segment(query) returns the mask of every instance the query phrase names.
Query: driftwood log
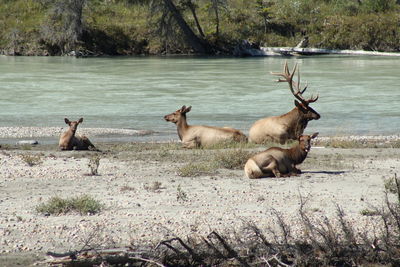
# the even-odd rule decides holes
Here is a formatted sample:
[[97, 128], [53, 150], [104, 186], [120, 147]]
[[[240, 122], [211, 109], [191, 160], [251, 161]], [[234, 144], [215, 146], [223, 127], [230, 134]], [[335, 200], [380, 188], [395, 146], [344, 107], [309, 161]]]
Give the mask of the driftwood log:
[[338, 50], [332, 49], [312, 48], [290, 47], [260, 47], [259, 49], [251, 48], [246, 53], [247, 56], [286, 56], [309, 55], [326, 55], [330, 54], [345, 55], [356, 55], [377, 56], [396, 56], [400, 57], [400, 53], [394, 52], [381, 52], [375, 51], [353, 50]]
[[160, 263], [146, 257], [146, 252], [142, 252], [134, 251], [130, 248], [114, 248], [112, 249], [87, 249], [79, 251], [74, 251], [63, 253], [47, 252], [47, 259], [39, 264], [45, 264], [51, 266], [58, 265], [65, 266], [87, 266], [100, 265], [103, 263], [114, 265], [133, 264], [141, 265], [144, 263], [148, 263], [152, 266], [165, 266]]

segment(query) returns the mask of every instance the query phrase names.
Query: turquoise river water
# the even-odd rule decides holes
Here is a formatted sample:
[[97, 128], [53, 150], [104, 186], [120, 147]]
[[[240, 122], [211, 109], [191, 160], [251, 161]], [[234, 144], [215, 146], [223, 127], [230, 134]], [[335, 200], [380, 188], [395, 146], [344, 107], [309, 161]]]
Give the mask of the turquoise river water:
[[281, 71], [286, 59], [291, 67], [297, 62], [300, 67], [302, 81], [309, 83], [305, 97], [319, 93], [319, 100], [311, 106], [321, 114], [321, 120], [310, 122], [306, 132], [318, 131], [323, 136], [342, 135], [384, 135], [399, 134], [400, 128], [400, 62], [398, 58], [385, 57], [327, 56], [283, 58], [279, 57], [239, 58], [191, 57], [111, 57], [89, 58], [53, 57], [10, 57], [0, 56], [0, 127], [13, 126], [64, 127], [64, 117], [74, 120], [84, 116], [84, 124], [80, 127], [122, 128], [154, 131], [154, 138], [176, 137], [176, 126], [163, 120], [163, 116], [176, 110], [183, 105], [192, 105], [192, 111], [187, 115], [189, 124], [195, 124], [219, 126], [229, 126], [240, 129], [247, 134], [250, 127], [255, 121], [266, 116], [279, 115], [289, 111], [294, 107], [293, 98], [286, 83], [275, 83], [276, 78], [269, 73], [273, 71]]

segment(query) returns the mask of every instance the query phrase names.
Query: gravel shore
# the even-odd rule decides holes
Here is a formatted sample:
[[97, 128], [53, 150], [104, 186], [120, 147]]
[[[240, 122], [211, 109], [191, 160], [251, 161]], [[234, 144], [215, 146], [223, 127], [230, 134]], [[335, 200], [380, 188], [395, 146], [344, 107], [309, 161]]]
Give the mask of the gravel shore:
[[[271, 213], [272, 209], [280, 212], [285, 220], [296, 227], [301, 196], [307, 199], [307, 209], [318, 217], [335, 218], [337, 204], [343, 208], [347, 218], [361, 230], [368, 229], [373, 232], [376, 226], [373, 217], [360, 215], [362, 210], [384, 204], [384, 179], [392, 178], [400, 168], [400, 148], [373, 148], [351, 149], [328, 148], [319, 145], [313, 148], [305, 162], [300, 167], [304, 173], [298, 177], [250, 180], [245, 178], [243, 170], [219, 169], [213, 172], [205, 172], [193, 177], [181, 177], [178, 170], [189, 163], [193, 157], [207, 155], [215, 150], [183, 150], [176, 146], [143, 144], [139, 147], [120, 144], [118, 149], [114, 149], [114, 145], [98, 144], [103, 153], [79, 151], [64, 152], [58, 151], [57, 146], [36, 146], [30, 150], [9, 148], [0, 152], [0, 253], [4, 255], [25, 252], [43, 254], [47, 251], [62, 252], [81, 249], [83, 245], [89, 242], [90, 246], [111, 247], [126, 246], [132, 244], [154, 244], [171, 236], [206, 235], [212, 231], [238, 230], [247, 222], [253, 222], [263, 230], [275, 225], [275, 220]], [[67, 214], [58, 216], [38, 214], [34, 208], [55, 196], [64, 198], [87, 194], [103, 203], [106, 208], [96, 215]], [[7, 127], [0, 137], [29, 137], [25, 134], [35, 132], [30, 137], [47, 135], [54, 136], [60, 134], [61, 128], [25, 128]], [[94, 157], [101, 157], [97, 176], [89, 175], [89, 160]], [[28, 166], [26, 155], [36, 155], [40, 160], [36, 165]], [[373, 137], [382, 142], [400, 140], [398, 136], [386, 137]], [[95, 132], [101, 134], [115, 130], [84, 129], [89, 133]], [[124, 130], [126, 134], [138, 134], [131, 130]], [[320, 137], [319, 142], [329, 137]], [[363, 139], [359, 136], [347, 138]], [[256, 151], [263, 148], [249, 149]]]
[[[68, 129], [65, 127], [0, 127], [0, 139], [11, 138], [26, 138], [49, 137], [59, 137], [62, 133]], [[90, 136], [109, 135], [123, 135], [132, 136], [143, 135], [151, 133], [151, 131], [139, 130], [127, 129], [105, 128], [79, 128], [79, 134], [84, 135]]]

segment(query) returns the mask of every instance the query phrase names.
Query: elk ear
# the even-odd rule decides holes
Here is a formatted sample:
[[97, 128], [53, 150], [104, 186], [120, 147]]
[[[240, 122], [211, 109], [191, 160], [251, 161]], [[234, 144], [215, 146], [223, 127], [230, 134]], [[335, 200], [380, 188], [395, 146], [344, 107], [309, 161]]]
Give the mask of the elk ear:
[[184, 109], [186, 110], [183, 112], [187, 113], [190, 112], [192, 107], [190, 106]]
[[83, 118], [81, 118], [77, 121], [80, 123], [84, 122], [83, 121]]
[[306, 107], [301, 103], [296, 100], [294, 100], [294, 103], [297, 108], [304, 113], [306, 112]]
[[314, 132], [311, 136], [311, 139], [313, 139], [317, 137], [319, 133], [317, 131], [315, 134]]
[[70, 123], [69, 119], [65, 118], [64, 120], [66, 124], [70, 124]]
[[186, 107], [184, 104], [179, 111], [182, 113], [185, 111]]

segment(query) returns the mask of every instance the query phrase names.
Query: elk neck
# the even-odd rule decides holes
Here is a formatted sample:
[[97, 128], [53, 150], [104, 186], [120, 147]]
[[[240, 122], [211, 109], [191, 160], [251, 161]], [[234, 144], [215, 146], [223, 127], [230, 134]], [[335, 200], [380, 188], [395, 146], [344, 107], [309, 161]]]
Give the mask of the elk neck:
[[291, 147], [293, 148], [288, 149], [288, 153], [291, 159], [294, 164], [299, 164], [303, 162], [307, 156], [308, 152], [304, 151], [300, 146], [300, 143], [295, 146]]
[[70, 128], [65, 132], [64, 137], [65, 139], [63, 140], [67, 140], [68, 145], [66, 146], [69, 148], [71, 147], [73, 138], [74, 138], [76, 131], [77, 130], [73, 130]]
[[182, 115], [181, 117], [176, 124], [177, 124], [177, 129], [179, 138], [180, 138], [181, 141], [183, 136], [186, 133], [189, 127], [188, 123], [187, 125], [186, 115]]
[[286, 124], [288, 127], [288, 132], [292, 135], [291, 138], [296, 139], [301, 135], [302, 135], [308, 123], [308, 121], [304, 116], [302, 112], [296, 107], [289, 112], [283, 115], [283, 116], [286, 120]]

